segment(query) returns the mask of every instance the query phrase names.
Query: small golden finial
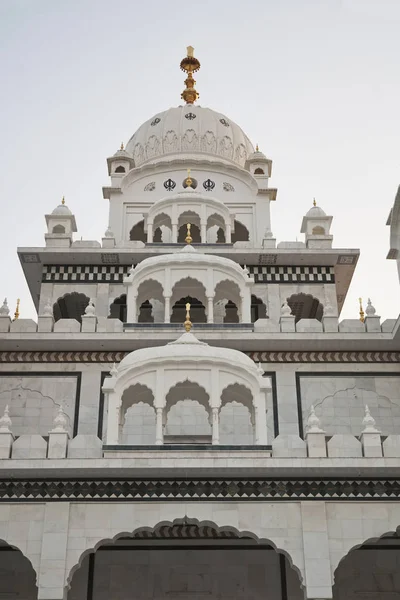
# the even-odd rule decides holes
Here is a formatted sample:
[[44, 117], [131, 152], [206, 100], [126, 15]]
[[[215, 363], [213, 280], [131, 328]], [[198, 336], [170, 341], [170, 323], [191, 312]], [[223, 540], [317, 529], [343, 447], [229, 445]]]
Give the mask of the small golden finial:
[[256, 144], [256, 152], [259, 152], [259, 146], [260, 145]]
[[313, 202], [313, 206], [316, 207], [317, 205], [315, 198], [314, 196]]
[[190, 331], [192, 327], [192, 323], [190, 319], [190, 310], [191, 306], [190, 303], [186, 303], [186, 319], [184, 323], [184, 327], [186, 331], [186, 332], [190, 332]]
[[191, 225], [189, 222], [187, 225], [187, 235], [185, 239], [186, 244], [190, 245], [191, 244], [193, 240], [191, 236]]
[[185, 180], [186, 187], [187, 187], [191, 188], [192, 186], [193, 181], [190, 175], [191, 171], [189, 167], [187, 170], [187, 178]]
[[125, 143], [121, 142], [120, 150], [122, 150], [120, 151], [124, 150], [124, 144]]
[[20, 299], [18, 298], [17, 300], [15, 313], [14, 314], [14, 320], [18, 319], [20, 314], [19, 310], [20, 304]]
[[359, 300], [360, 310], [359, 308], [360, 321], [364, 323], [365, 319], [365, 315], [362, 304], [362, 299], [360, 296]]
[[63, 195], [61, 203], [63, 205], [65, 205], [65, 198]]
[[194, 56], [194, 48], [191, 46], [187, 46], [187, 56], [181, 61], [180, 66], [181, 70], [187, 73], [187, 77], [185, 81], [186, 89], [182, 92], [181, 97], [187, 104], [193, 104], [199, 97], [198, 93], [194, 87], [196, 82], [193, 77], [193, 73], [198, 71], [200, 68], [200, 62]]

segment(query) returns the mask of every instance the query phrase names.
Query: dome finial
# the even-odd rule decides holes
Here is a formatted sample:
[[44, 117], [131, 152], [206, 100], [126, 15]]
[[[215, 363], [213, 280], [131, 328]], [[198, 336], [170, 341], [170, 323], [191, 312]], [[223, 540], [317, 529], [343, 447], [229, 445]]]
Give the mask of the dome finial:
[[193, 240], [191, 236], [191, 225], [189, 222], [187, 225], [187, 234], [185, 240], [186, 244], [190, 245], [191, 244]]
[[120, 151], [124, 150], [124, 144], [125, 143], [121, 142], [120, 150], [122, 150]]
[[192, 327], [192, 323], [190, 319], [190, 311], [191, 305], [190, 303], [186, 303], [186, 319], [184, 323], [184, 327], [187, 333], [190, 332], [190, 331]]
[[187, 46], [187, 56], [182, 60], [180, 64], [180, 68], [187, 73], [187, 77], [185, 81], [186, 89], [182, 92], [181, 97], [187, 104], [193, 104], [199, 97], [198, 93], [194, 87], [196, 82], [193, 77], [193, 73], [198, 71], [200, 68], [200, 62], [193, 55], [195, 49], [191, 46]]
[[191, 171], [189, 167], [187, 170], [187, 178], [185, 179], [185, 183], [188, 188], [190, 188], [192, 187], [193, 181], [190, 175]]
[[314, 196], [313, 202], [313, 206], [316, 207], [317, 205], [315, 198]]
[[63, 195], [61, 203], [63, 205], [65, 205], [65, 198]]
[[260, 145], [256, 144], [256, 152], [259, 152], [259, 146]]
[[20, 299], [18, 298], [17, 300], [15, 313], [14, 314], [14, 320], [16, 320], [18, 319], [20, 314], [19, 310], [20, 304]]
[[362, 298], [360, 296], [359, 301], [360, 308], [359, 310], [360, 320], [363, 324], [365, 320], [365, 314], [363, 308], [362, 302]]

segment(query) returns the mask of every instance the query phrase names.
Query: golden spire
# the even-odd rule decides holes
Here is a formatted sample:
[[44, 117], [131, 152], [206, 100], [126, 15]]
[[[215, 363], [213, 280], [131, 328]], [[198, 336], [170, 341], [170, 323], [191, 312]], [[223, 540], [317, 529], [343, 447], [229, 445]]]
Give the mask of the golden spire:
[[125, 143], [121, 142], [120, 150], [122, 150], [120, 151], [124, 150], [124, 144]]
[[196, 83], [193, 77], [193, 73], [198, 71], [200, 68], [200, 62], [193, 56], [194, 48], [191, 46], [187, 46], [187, 56], [181, 61], [180, 66], [181, 70], [187, 73], [187, 77], [185, 81], [186, 89], [182, 92], [181, 97], [187, 104], [193, 104], [199, 97], [198, 93], [194, 87]]
[[256, 152], [259, 152], [259, 146], [260, 145], [256, 144]]
[[63, 205], [65, 205], [65, 198], [63, 195], [61, 203]]
[[192, 186], [193, 181], [190, 175], [191, 171], [188, 167], [187, 171], [187, 175], [188, 175], [186, 179], [185, 178], [185, 183], [187, 187], [191, 188]]
[[14, 320], [18, 319], [20, 314], [19, 310], [20, 304], [20, 299], [17, 299], [16, 308], [14, 315]]
[[360, 317], [360, 321], [364, 323], [365, 319], [365, 315], [362, 304], [362, 299], [360, 296], [359, 301], [360, 308], [359, 313]]
[[316, 207], [317, 205], [315, 198], [314, 196], [313, 202], [313, 206]]
[[190, 303], [186, 303], [186, 319], [184, 323], [184, 327], [186, 331], [186, 332], [190, 332], [190, 331], [192, 327], [192, 323], [190, 319], [190, 310], [191, 306]]
[[193, 241], [191, 235], [191, 225], [189, 222], [187, 225], [187, 235], [185, 239], [186, 244], [190, 245], [192, 242]]

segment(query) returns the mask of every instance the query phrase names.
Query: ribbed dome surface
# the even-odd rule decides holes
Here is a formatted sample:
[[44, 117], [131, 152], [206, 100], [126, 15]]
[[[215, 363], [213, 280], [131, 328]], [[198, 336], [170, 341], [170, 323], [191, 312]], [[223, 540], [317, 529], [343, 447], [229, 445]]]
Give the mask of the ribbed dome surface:
[[254, 153], [254, 147], [241, 128], [229, 118], [211, 109], [193, 105], [186, 105], [172, 108], [157, 114], [142, 125], [131, 138], [126, 147], [127, 152], [133, 156], [136, 168], [147, 162], [156, 160], [166, 155], [176, 155], [183, 154], [188, 155], [201, 154], [217, 156], [221, 158], [235, 163], [243, 167], [248, 156]]

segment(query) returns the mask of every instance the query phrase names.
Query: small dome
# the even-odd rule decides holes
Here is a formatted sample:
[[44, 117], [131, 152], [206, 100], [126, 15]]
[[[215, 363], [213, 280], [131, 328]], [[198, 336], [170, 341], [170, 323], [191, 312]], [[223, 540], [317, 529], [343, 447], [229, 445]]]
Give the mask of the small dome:
[[163, 346], [159, 346], [140, 349], [131, 352], [121, 361], [118, 367], [119, 374], [134, 365], [147, 364], [154, 361], [162, 363], [167, 359], [173, 360], [179, 364], [183, 361], [188, 362], [192, 362], [198, 365], [200, 361], [206, 361], [214, 363], [224, 363], [234, 367], [244, 369], [255, 375], [258, 374], [257, 367], [253, 361], [245, 354], [237, 350], [212, 346], [197, 339], [193, 333], [189, 332], [185, 332], [178, 339]]
[[244, 167], [247, 157], [254, 152], [254, 148], [249, 139], [240, 127], [226, 116], [211, 109], [199, 106], [184, 104], [186, 105], [171, 108], [154, 116], [139, 127], [127, 144], [127, 149], [133, 156], [136, 168], [147, 162], [161, 159], [167, 154], [169, 159], [172, 155], [212, 155]]
[[326, 214], [321, 207], [317, 206], [313, 206], [306, 214], [306, 217], [319, 218], [328, 216]]
[[247, 162], [261, 161], [264, 162], [264, 161], [268, 162], [268, 160], [264, 153], [258, 150], [257, 150], [248, 156]]
[[113, 158], [127, 159], [131, 159], [132, 158], [130, 154], [124, 149], [119, 149], [115, 154], [114, 152]]
[[53, 215], [64, 216], [70, 216], [73, 214], [72, 213], [68, 207], [64, 204], [60, 204], [53, 210], [51, 214]]

